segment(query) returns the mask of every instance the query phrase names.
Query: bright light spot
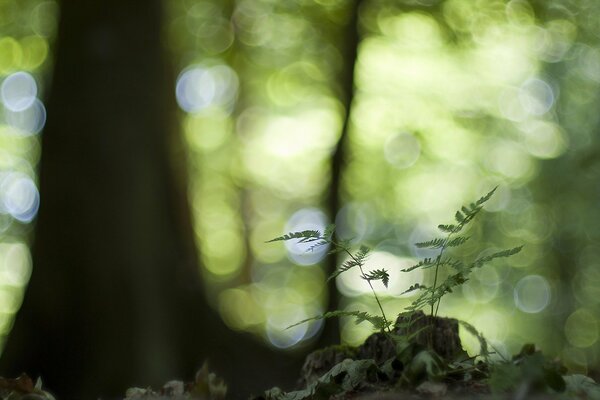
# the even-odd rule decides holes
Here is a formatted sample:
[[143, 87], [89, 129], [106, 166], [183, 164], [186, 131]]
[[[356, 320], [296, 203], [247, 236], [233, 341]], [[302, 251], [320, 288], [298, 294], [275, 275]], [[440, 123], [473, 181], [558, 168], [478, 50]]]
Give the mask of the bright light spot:
[[522, 124], [521, 127], [525, 137], [525, 145], [529, 153], [536, 157], [543, 159], [548, 159], [557, 157], [563, 153], [567, 147], [566, 138], [559, 126], [550, 122], [542, 121], [534, 121]]
[[0, 184], [0, 192], [2, 196], [2, 208], [20, 222], [30, 222], [34, 218], [38, 211], [40, 198], [36, 185], [28, 176], [20, 173], [10, 173], [4, 178]]
[[550, 301], [551, 295], [550, 287], [546, 279], [538, 275], [530, 275], [521, 279], [516, 285], [514, 291], [514, 301], [517, 307], [522, 311], [528, 313], [539, 313], [547, 307]]
[[583, 308], [580, 308], [571, 314], [567, 319], [565, 325], [565, 335], [569, 343], [575, 347], [580, 348], [586, 348], [591, 346], [598, 341], [598, 320], [591, 312]]
[[236, 329], [244, 329], [264, 323], [263, 317], [255, 300], [248, 290], [237, 288], [231, 288], [223, 291], [219, 296], [218, 301], [220, 314], [222, 315], [226, 324], [230, 327]]
[[415, 245], [417, 243], [424, 242], [430, 240], [440, 234], [437, 230], [432, 229], [430, 224], [418, 224], [411, 232], [409, 238], [409, 243], [411, 252], [416, 258], [436, 257], [440, 250], [425, 248], [421, 248]]
[[370, 218], [372, 218], [372, 213], [368, 205], [357, 203], [350, 203], [346, 205], [337, 213], [335, 221], [336, 229], [336, 234], [343, 239], [350, 240], [355, 243], [361, 241], [372, 227], [370, 223]]
[[239, 84], [237, 75], [233, 69], [225, 65], [217, 65], [212, 67], [198, 66], [188, 69], [181, 73], [177, 80], [176, 87], [176, 96], [179, 106], [186, 112], [193, 113], [202, 111], [212, 106], [231, 108], [236, 99]]
[[530, 78], [521, 85], [519, 92], [519, 99], [524, 110], [532, 115], [539, 116], [544, 114], [550, 110], [554, 102], [555, 97], [552, 89], [545, 81], [535, 78]]
[[244, 257], [244, 248], [243, 239], [239, 233], [233, 229], [228, 229], [224, 226], [219, 229], [213, 229], [204, 239], [202, 243], [203, 249], [203, 256], [206, 257], [204, 267], [216, 277], [227, 277], [236, 273], [241, 269]]
[[[484, 204], [484, 209], [489, 212], [496, 212], [501, 211], [506, 209], [509, 204], [511, 200], [512, 195], [510, 187], [503, 185], [499, 185], [493, 197], [489, 201]], [[489, 188], [494, 186], [495, 183], [489, 182], [485, 182], [479, 186], [478, 193], [484, 193], [489, 190]]]
[[403, 13], [391, 16], [386, 13], [380, 13], [380, 17], [378, 22], [381, 29], [384, 34], [394, 39], [396, 45], [422, 51], [438, 48], [443, 44], [443, 40], [438, 23], [433, 17], [419, 13]]
[[29, 279], [31, 272], [31, 257], [27, 246], [22, 243], [2, 243], [0, 246], [0, 271], [3, 283], [20, 287], [25, 286]]
[[[373, 326], [367, 322], [363, 322], [357, 325], [353, 317], [344, 317], [340, 319], [341, 331], [341, 339], [342, 343], [351, 345], [352, 346], [358, 346], [363, 343], [366, 338], [373, 333]], [[346, 311], [366, 311], [373, 315], [378, 314], [378, 310], [373, 310], [365, 309], [365, 305], [358, 302], [347, 305], [344, 309]]]
[[554, 19], [545, 24], [547, 29], [540, 28], [537, 52], [539, 52], [539, 58], [547, 62], [558, 62], [563, 59], [571, 47], [578, 33], [578, 27], [571, 22], [565, 19]]
[[482, 268], [472, 271], [468, 281], [461, 288], [466, 299], [473, 303], [488, 303], [496, 297], [501, 280], [498, 273], [494, 267], [483, 267]]
[[586, 47], [584, 52], [581, 57], [581, 61], [578, 66], [585, 77], [596, 82], [600, 83], [600, 49], [588, 47]]
[[506, 8], [506, 15], [509, 22], [517, 26], [529, 26], [535, 24], [535, 14], [532, 7], [527, 1], [519, 0], [512, 0], [507, 3]]
[[[499, 343], [503, 346], [503, 342], [506, 338], [508, 334], [508, 329], [509, 325], [506, 316], [499, 312], [488, 308], [485, 313], [482, 313], [474, 317], [469, 317], [468, 322], [476, 328], [487, 340]], [[471, 355], [476, 355], [481, 354], [481, 346], [479, 340], [473, 335], [461, 326], [460, 335], [461, 342], [466, 351]]]
[[305, 323], [291, 327], [289, 326], [308, 317], [301, 306], [287, 306], [277, 310], [268, 317], [266, 327], [266, 334], [268, 339], [273, 346], [283, 349], [292, 347], [308, 337], [310, 332], [313, 336], [317, 331], [321, 324], [317, 324], [317, 329], [313, 329], [309, 332], [309, 324]]
[[513, 121], [522, 121], [527, 119], [528, 115], [527, 111], [524, 108], [519, 98], [520, 90], [513, 87], [509, 87], [504, 90], [499, 94], [498, 101], [499, 110], [502, 115], [506, 118]]
[[[374, 289], [378, 294], [400, 297], [408, 297], [413, 296], [418, 292], [413, 292], [403, 295], [401, 294], [416, 283], [422, 284], [423, 280], [423, 271], [420, 269], [416, 269], [410, 272], [401, 272], [402, 269], [408, 268], [416, 264], [415, 259], [400, 257], [384, 251], [373, 251], [368, 257], [362, 270], [367, 274], [371, 271], [377, 269], [386, 269], [390, 275], [387, 289], [380, 280], [374, 281], [370, 281]], [[370, 294], [371, 290], [367, 282], [361, 278], [361, 273], [359, 267], [355, 267], [338, 276], [336, 283], [341, 293], [349, 297], [356, 296], [363, 294]]]
[[18, 130], [19, 133], [25, 136], [38, 133], [43, 129], [46, 121], [46, 111], [42, 102], [37, 99], [35, 99], [33, 103], [28, 107], [19, 111], [12, 111], [8, 110], [5, 112], [6, 122], [12, 127]]
[[503, 140], [499, 140], [494, 142], [485, 158], [484, 162], [488, 165], [491, 170], [498, 172], [507, 177], [516, 179], [525, 177], [534, 170], [531, 158], [527, 152], [522, 149], [522, 147], [510, 141]]
[[[326, 227], [327, 223], [327, 217], [321, 210], [314, 208], [306, 208], [298, 211], [291, 216], [286, 225], [285, 232], [296, 232], [308, 230], [317, 230], [322, 233]], [[318, 246], [312, 249], [316, 242], [301, 243], [297, 240], [290, 240], [285, 242], [285, 246], [290, 260], [299, 265], [313, 265], [321, 261], [326, 255], [328, 250], [328, 246]]]
[[339, 116], [325, 103], [322, 107], [303, 110], [293, 115], [270, 115], [254, 127], [255, 132], [260, 132], [257, 136], [258, 140], [254, 143], [262, 148], [259, 153], [263, 155], [265, 151], [269, 154], [284, 159], [287, 163], [291, 157], [301, 157], [304, 161], [309, 153], [314, 157], [327, 155], [338, 138], [335, 132], [341, 127]]
[[384, 155], [387, 162], [399, 169], [405, 169], [411, 167], [418, 159], [420, 155], [421, 147], [417, 138], [411, 134], [407, 133], [401, 133], [389, 136], [384, 145]]
[[36, 99], [38, 89], [34, 78], [29, 73], [23, 72], [16, 72], [5, 78], [0, 87], [0, 98], [1, 98], [5, 108], [14, 112], [20, 112], [30, 107]]

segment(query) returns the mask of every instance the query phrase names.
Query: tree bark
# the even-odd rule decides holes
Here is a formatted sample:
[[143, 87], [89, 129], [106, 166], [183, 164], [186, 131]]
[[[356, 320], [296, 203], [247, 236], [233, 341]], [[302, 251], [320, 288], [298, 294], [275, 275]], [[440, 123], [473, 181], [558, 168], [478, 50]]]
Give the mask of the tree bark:
[[173, 77], [165, 60], [160, 37], [162, 14], [159, 0], [62, 0], [54, 74], [47, 101], [48, 119], [42, 139], [40, 170], [41, 203], [32, 250], [34, 271], [2, 358], [0, 373], [15, 376], [23, 372], [42, 377], [46, 385], [64, 399], [122, 395], [127, 386], [157, 386], [174, 377], [190, 377], [207, 356], [216, 368], [229, 382], [234, 396], [275, 384], [288, 384], [286, 365], [296, 359], [275, 353], [250, 338], [230, 332], [207, 305], [202, 292], [182, 172], [172, 160], [185, 161], [174, 122]]
[[[350, 126], [351, 107], [354, 97], [354, 83], [355, 67], [360, 40], [359, 29], [359, 14], [362, 0], [357, 0], [350, 3], [351, 10], [349, 19], [346, 26], [346, 32], [343, 36], [344, 42], [342, 50], [344, 64], [340, 76], [339, 84], [341, 91], [341, 97], [345, 112], [344, 121], [340, 137], [331, 158], [331, 179], [327, 196], [327, 206], [330, 216], [334, 222], [342, 203], [341, 198], [342, 174], [346, 156], [346, 150]], [[328, 319], [325, 323], [319, 342], [320, 346], [333, 344], [340, 342], [339, 323], [338, 319]], [[327, 310], [333, 310], [338, 309], [339, 300], [335, 280], [333, 279], [327, 282], [328, 295]], [[327, 276], [337, 269], [337, 254], [330, 254], [327, 260], [326, 269]]]

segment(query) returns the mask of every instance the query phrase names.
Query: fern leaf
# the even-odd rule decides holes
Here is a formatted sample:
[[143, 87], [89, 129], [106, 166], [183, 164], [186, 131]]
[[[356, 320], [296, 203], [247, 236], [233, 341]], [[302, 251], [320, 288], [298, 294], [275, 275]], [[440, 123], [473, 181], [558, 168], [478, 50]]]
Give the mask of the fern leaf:
[[440, 263], [440, 265], [445, 265], [451, 267], [460, 272], [464, 271], [464, 264], [460, 260], [456, 260], [452, 258], [448, 257], [450, 258], [443, 259]]
[[418, 283], [417, 283], [413, 285], [412, 285], [406, 290], [400, 293], [400, 295], [404, 295], [415, 291], [421, 289], [426, 289], [427, 287]]
[[357, 325], [365, 321], [370, 322], [373, 326], [375, 328], [379, 330], [383, 330], [388, 328], [391, 324], [391, 322], [386, 320], [381, 316], [376, 315], [372, 315], [366, 312], [361, 312], [355, 311], [350, 313], [355, 317], [355, 322]]
[[465, 243], [470, 237], [466, 236], [458, 236], [447, 242], [447, 246], [450, 247], [457, 247]]
[[504, 258], [509, 257], [518, 253], [522, 250], [523, 246], [520, 246], [509, 249], [506, 249], [492, 254], [490, 255], [479, 258], [472, 263], [470, 267], [473, 268], [477, 268], [481, 267], [485, 264], [497, 258]]
[[336, 311], [326, 312], [326, 313], [309, 318], [300, 321], [287, 327], [286, 329], [289, 329], [303, 324], [308, 322], [326, 319], [340, 317], [349, 316], [353, 316], [355, 312], [349, 312], [337, 310]]
[[450, 275], [440, 285], [441, 290], [445, 293], [441, 294], [450, 293], [454, 288], [463, 284], [468, 280], [462, 272], [458, 272], [458, 273]]
[[327, 281], [334, 279], [341, 274], [359, 265], [354, 259], [350, 259], [346, 261], [339, 267], [339, 268], [328, 277]]
[[412, 302], [410, 306], [406, 307], [406, 311], [407, 310], [411, 312], [419, 310], [423, 308], [428, 305], [429, 305], [429, 300], [430, 300], [433, 289], [428, 287], [429, 288], [423, 288], [423, 290], [417, 298]]
[[424, 259], [420, 261], [416, 264], [408, 268], [402, 269], [401, 272], [409, 272], [414, 270], [418, 268], [427, 268], [435, 265], [435, 261], [434, 261], [430, 258], [424, 258]]
[[389, 273], [384, 269], [376, 269], [374, 270], [364, 274], [362, 278], [368, 281], [375, 280], [381, 280], [384, 285], [387, 289], [389, 281]]
[[306, 231], [292, 232], [267, 241], [267, 243], [278, 241], [285, 241], [293, 239], [300, 239], [299, 241], [300, 243], [316, 241], [317, 240], [322, 239], [320, 232], [316, 230], [304, 230]]
[[361, 246], [358, 252], [356, 253], [355, 257], [362, 265], [362, 263], [366, 258], [370, 251], [370, 248], [366, 246], [362, 245], [364, 246]]
[[329, 224], [325, 229], [323, 234], [323, 238], [326, 240], [331, 240], [332, 237], [335, 231], [336, 225], [334, 224]]
[[287, 329], [309, 322], [319, 320], [332, 318], [349, 317], [355, 317], [355, 323], [359, 324], [365, 321], [369, 322], [377, 329], [382, 330], [386, 328], [390, 325], [390, 322], [386, 321], [380, 316], [375, 316], [363, 311], [347, 311], [337, 310], [335, 311], [327, 312], [323, 314], [303, 320], [291, 325], [286, 328]]
[[476, 203], [477, 206], [481, 206], [489, 200], [495, 192], [497, 190], [498, 186], [496, 186], [489, 192], [478, 200]]
[[466, 218], [461, 211], [457, 211], [455, 215], [455, 217], [456, 221], [460, 224], [464, 224], [464, 222]]
[[307, 250], [307, 252], [311, 252], [315, 250], [315, 249], [319, 247], [328, 245], [331, 242], [324, 240], [320, 240], [320, 241], [310, 246]]
[[424, 242], [421, 242], [415, 243], [415, 246], [419, 248], [429, 248], [434, 249], [443, 247], [446, 241], [446, 239], [437, 238], [435, 239]]
[[442, 224], [440, 225], [438, 225], [438, 229], [443, 232], [448, 233], [454, 233], [457, 228], [457, 225], [451, 224], [446, 224], [448, 225]]
[[487, 341], [483, 335], [472, 325], [467, 322], [462, 320], [457, 320], [465, 329], [468, 332], [475, 337], [476, 337], [479, 342], [480, 346], [480, 355], [487, 359], [490, 354]]

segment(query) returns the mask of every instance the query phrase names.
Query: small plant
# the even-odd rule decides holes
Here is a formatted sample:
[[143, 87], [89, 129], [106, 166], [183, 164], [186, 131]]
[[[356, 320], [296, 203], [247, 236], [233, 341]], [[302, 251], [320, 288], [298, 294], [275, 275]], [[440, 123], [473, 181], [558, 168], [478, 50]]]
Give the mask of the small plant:
[[[302, 390], [285, 392], [276, 387], [255, 398], [263, 400], [304, 400], [350, 398], [357, 393], [373, 393], [374, 400], [385, 393], [412, 394], [420, 398], [443, 397], [449, 389], [453, 391], [452, 399], [490, 394], [494, 396], [512, 393], [515, 398], [526, 398], [530, 395], [544, 394], [553, 398], [581, 398], [600, 399], [600, 386], [591, 379], [582, 375], [566, 375], [566, 370], [560, 361], [548, 358], [532, 344], [525, 345], [520, 353], [509, 359], [504, 357], [499, 361], [490, 360], [487, 340], [471, 325], [457, 319], [436, 317], [442, 298], [467, 281], [470, 273], [495, 259], [509, 257], [520, 252], [522, 246], [499, 251], [467, 261], [449, 254], [449, 248], [458, 248], [470, 239], [463, 233], [497, 189], [495, 188], [483, 197], [455, 212], [455, 223], [438, 225], [443, 236], [419, 243], [415, 246], [435, 250], [436, 256], [424, 258], [411, 267], [400, 271], [407, 272], [417, 269], [433, 269], [433, 283], [429, 286], [414, 284], [403, 293], [418, 292], [416, 298], [394, 323], [387, 317], [381, 301], [372, 285], [372, 281], [380, 281], [387, 287], [390, 277], [389, 271], [383, 268], [367, 271], [365, 265], [370, 249], [363, 245], [356, 251], [352, 250], [350, 241], [335, 239], [333, 224], [329, 226], [322, 233], [316, 230], [288, 233], [270, 241], [297, 240], [302, 243], [311, 243], [310, 251], [319, 246], [331, 246], [331, 253], [343, 253], [349, 258], [327, 278], [332, 279], [352, 269], [358, 269], [361, 277], [369, 287], [380, 311], [380, 316], [360, 311], [331, 311], [299, 322], [292, 326], [319, 319], [350, 316], [358, 323], [369, 321], [379, 332], [371, 334], [359, 347], [333, 346], [315, 351], [307, 356], [301, 372]], [[480, 341], [480, 354], [471, 357], [462, 349], [458, 332], [459, 324]]]
[[[507, 249], [467, 262], [446, 255], [448, 249], [461, 246], [469, 240], [469, 236], [459, 235], [483, 208], [484, 204], [492, 197], [497, 187], [468, 206], [464, 206], [455, 213], [455, 224], [442, 224], [437, 227], [446, 236], [415, 244], [418, 248], [439, 249], [438, 255], [434, 258], [424, 258], [412, 267], [401, 270], [403, 272], [408, 272], [419, 268], [424, 269], [434, 268], [434, 280], [431, 286], [416, 284], [407, 289], [403, 294], [420, 291], [420, 295], [405, 309], [410, 312], [414, 312], [429, 307], [431, 316], [436, 316], [442, 297], [467, 281], [470, 272], [498, 258], [509, 257], [521, 251], [522, 246]], [[328, 280], [334, 279], [341, 274], [356, 268], [360, 270], [360, 277], [368, 284], [381, 315], [374, 315], [361, 311], [347, 311], [335, 310], [307, 319], [297, 322], [294, 326], [314, 320], [347, 316], [354, 317], [357, 324], [367, 320], [379, 331], [391, 333], [392, 322], [386, 315], [379, 297], [373, 287], [372, 281], [381, 281], [387, 289], [390, 275], [387, 269], [383, 268], [365, 272], [365, 263], [370, 250], [367, 246], [361, 246], [358, 251], [352, 252], [350, 240], [339, 240], [335, 238], [335, 225], [329, 225], [322, 233], [317, 230], [308, 230], [297, 232], [291, 232], [271, 240], [269, 242], [297, 240], [301, 243], [313, 243], [308, 252], [320, 246], [331, 246], [331, 253], [344, 253], [349, 257], [340, 267], [329, 276]], [[453, 271], [440, 283], [440, 270], [446, 266]]]

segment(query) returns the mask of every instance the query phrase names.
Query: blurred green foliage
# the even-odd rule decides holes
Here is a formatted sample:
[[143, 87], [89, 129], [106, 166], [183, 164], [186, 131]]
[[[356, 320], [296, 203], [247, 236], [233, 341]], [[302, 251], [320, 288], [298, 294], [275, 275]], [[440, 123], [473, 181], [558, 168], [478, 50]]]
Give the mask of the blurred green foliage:
[[55, 34], [58, 15], [58, 7], [55, 1], [31, 0], [0, 0], [0, 7], [0, 348], [12, 325], [13, 317], [20, 306], [24, 290], [31, 272], [31, 260], [28, 243], [32, 227], [30, 223], [35, 217], [39, 204], [37, 185], [36, 167], [40, 154], [40, 148], [38, 134], [44, 126], [46, 115], [44, 106], [40, 99], [44, 96], [44, 82], [52, 62], [50, 44]]
[[[292, 230], [319, 229], [334, 221], [342, 238], [368, 243], [373, 249], [367, 265], [392, 271], [408, 267], [429, 253], [413, 245], [432, 234], [431, 227], [470, 199], [498, 184], [498, 192], [485, 208], [493, 214], [472, 232], [476, 242], [506, 248], [517, 242], [526, 246], [504, 266], [485, 267], [473, 273], [461, 292], [451, 294], [438, 312], [471, 322], [500, 350], [513, 354], [523, 342], [534, 340], [547, 353], [561, 356], [568, 367], [581, 373], [600, 366], [600, 230], [599, 226], [600, 110], [600, 4], [594, 0], [362, 0], [357, 28], [361, 35], [354, 74], [355, 92], [350, 110], [344, 109], [342, 76], [350, 63], [343, 50], [355, 1], [347, 0], [167, 0], [165, 39], [179, 72], [175, 93], [182, 110], [181, 125], [188, 149], [190, 172], [190, 196], [195, 222], [195, 232], [210, 300], [231, 328], [254, 332], [278, 348], [296, 348], [318, 336], [320, 323], [284, 330], [291, 323], [323, 312], [326, 294], [323, 252], [306, 253], [303, 245], [270, 246], [264, 241]], [[0, 84], [17, 72], [29, 72], [37, 84], [37, 97], [43, 96], [44, 75], [51, 64], [51, 45], [58, 16], [56, 2], [0, 0]], [[11, 201], [2, 189], [0, 212], [0, 311], [4, 316], [0, 328], [6, 334], [31, 268], [25, 240], [30, 224], [5, 204], [31, 201], [31, 187], [21, 181]], [[4, 100], [0, 122], [0, 185], [10, 184], [10, 176], [34, 181], [39, 144], [33, 128], [11, 119]], [[413, 300], [402, 292], [415, 283], [430, 283], [433, 277], [421, 270], [390, 279], [388, 291], [378, 291], [387, 309], [400, 311]], [[350, 115], [340, 191], [344, 204], [333, 216], [325, 203], [333, 169], [332, 154], [339, 145], [347, 111]], [[339, 276], [342, 308], [372, 312], [358, 276]], [[344, 322], [341, 337], [354, 345], [368, 333], [368, 328]], [[477, 256], [477, 248], [464, 244], [466, 256]], [[465, 343], [474, 351], [479, 344], [465, 335]]]

